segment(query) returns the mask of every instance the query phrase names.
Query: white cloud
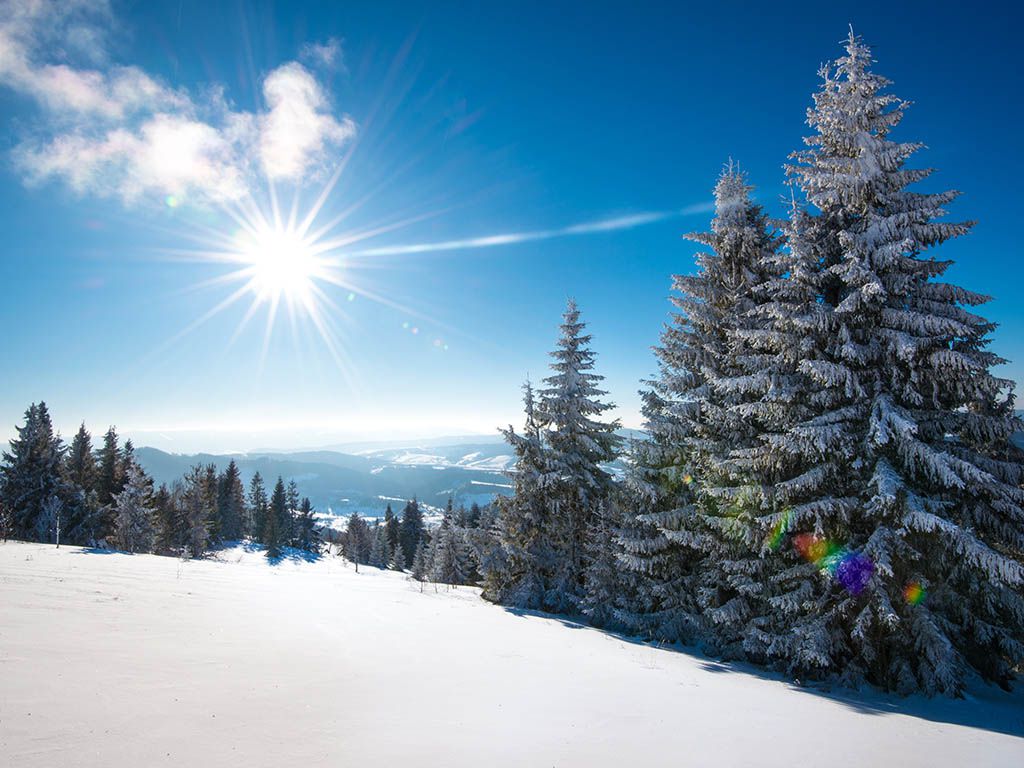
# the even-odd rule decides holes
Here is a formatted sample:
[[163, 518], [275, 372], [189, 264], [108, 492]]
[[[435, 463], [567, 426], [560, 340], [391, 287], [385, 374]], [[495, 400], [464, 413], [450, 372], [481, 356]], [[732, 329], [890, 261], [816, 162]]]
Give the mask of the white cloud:
[[263, 94], [270, 111], [261, 117], [260, 150], [264, 169], [269, 178], [295, 179], [301, 175], [310, 164], [311, 159], [322, 153], [326, 144], [340, 143], [352, 137], [356, 128], [349, 118], [338, 121], [325, 110], [326, 99], [318, 83], [302, 65], [292, 62], [275, 69], [263, 82]]
[[300, 58], [315, 66], [323, 68], [335, 68], [344, 69], [343, 53], [340, 40], [331, 37], [324, 43], [306, 43], [300, 50]]
[[[289, 62], [268, 73], [262, 84], [267, 110], [257, 113], [234, 110], [223, 96], [224, 86], [215, 83], [198, 96], [166, 84], [137, 67], [110, 65], [104, 29], [115, 23], [106, 0], [0, 0], [0, 83], [36, 101], [44, 117], [35, 133], [24, 137], [13, 154], [28, 183], [61, 180], [77, 193], [114, 197], [130, 203], [171, 194], [183, 198], [219, 201], [241, 198], [259, 183], [259, 178], [298, 180], [324, 166], [332, 150], [353, 136], [356, 127], [350, 118], [333, 116], [328, 97], [314, 76], [298, 62]], [[333, 40], [309, 55], [330, 62], [340, 57], [340, 46]]]

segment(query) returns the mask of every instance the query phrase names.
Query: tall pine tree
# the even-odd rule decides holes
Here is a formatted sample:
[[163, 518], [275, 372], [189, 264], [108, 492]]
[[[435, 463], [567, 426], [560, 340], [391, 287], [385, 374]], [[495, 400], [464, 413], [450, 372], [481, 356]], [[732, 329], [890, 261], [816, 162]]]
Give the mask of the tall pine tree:
[[[1008, 439], [1018, 425], [1012, 413], [1012, 384], [990, 373], [1000, 359], [986, 349], [993, 325], [970, 309], [988, 299], [940, 280], [951, 263], [930, 257], [928, 250], [968, 231], [969, 225], [940, 221], [956, 192], [924, 193], [909, 189], [932, 172], [905, 165], [921, 145], [889, 138], [908, 105], [886, 91], [890, 81], [872, 72], [870, 50], [851, 33], [844, 56], [822, 69], [822, 84], [807, 119], [814, 132], [787, 170], [811, 207], [795, 212], [790, 239], [792, 261], [785, 301], [766, 309], [770, 324], [764, 340], [775, 340], [774, 386], [769, 401], [786, 419], [766, 440], [760, 470], [784, 475], [774, 488], [772, 525], [784, 522], [794, 536], [780, 548], [773, 621], [755, 627], [750, 640], [789, 670], [809, 676], [840, 672], [846, 681], [868, 680], [887, 688], [959, 694], [970, 669], [1004, 683], [1024, 658], [1024, 470]], [[925, 601], [909, 599], [907, 594], [927, 594]]]
[[600, 417], [614, 406], [599, 400], [607, 393], [599, 388], [603, 377], [593, 372], [595, 355], [590, 348], [591, 336], [587, 334], [575, 301], [570, 300], [565, 311], [556, 350], [551, 353], [553, 375], [545, 379], [546, 386], [540, 393], [538, 420], [544, 429], [548, 448], [543, 483], [550, 506], [550, 539], [555, 552], [554, 572], [546, 589], [544, 601], [549, 609], [560, 612], [576, 610], [585, 591], [585, 551], [589, 528], [597, 519], [597, 510], [611, 492], [612, 477], [602, 466], [616, 457], [619, 441], [615, 433], [619, 422], [601, 422]]

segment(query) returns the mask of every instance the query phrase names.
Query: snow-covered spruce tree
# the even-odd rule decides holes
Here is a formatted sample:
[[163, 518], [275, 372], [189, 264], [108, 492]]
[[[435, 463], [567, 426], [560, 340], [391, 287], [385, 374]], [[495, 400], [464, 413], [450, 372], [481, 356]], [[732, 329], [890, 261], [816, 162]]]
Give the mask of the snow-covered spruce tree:
[[357, 565], [367, 563], [373, 543], [370, 529], [367, 523], [357, 512], [353, 512], [348, 521], [344, 538], [343, 551], [345, 558]]
[[771, 385], [771, 356], [751, 342], [749, 332], [758, 330], [762, 321], [757, 309], [769, 299], [764, 289], [783, 273], [779, 253], [783, 238], [760, 205], [754, 203], [745, 175], [730, 163], [715, 185], [715, 212], [710, 231], [687, 236], [709, 249], [697, 256], [698, 272], [691, 276], [677, 276], [674, 285], [680, 295], [673, 301], [682, 315], [666, 330], [661, 351], [663, 394], [677, 402], [684, 402], [684, 450], [692, 466], [691, 482], [697, 502], [683, 522], [702, 559], [694, 585], [706, 645], [717, 653], [733, 657], [742, 656], [744, 631], [751, 618], [764, 610], [763, 596], [767, 565], [759, 555], [764, 537], [758, 524], [772, 478], [753, 471], [750, 453], [760, 445], [759, 436], [771, 423], [771, 413], [762, 403]]
[[290, 479], [286, 487], [286, 513], [282, 519], [282, 527], [281, 532], [282, 542], [289, 545], [293, 545], [295, 537], [295, 517], [297, 513], [301, 502], [301, 498], [297, 484], [294, 479]]
[[205, 467], [196, 464], [186, 475], [178, 492], [176, 502], [178, 506], [179, 523], [183, 556], [191, 558], [199, 558], [205, 554], [210, 540], [210, 524], [214, 509], [215, 500], [210, 494]]
[[390, 560], [389, 564], [391, 569], [401, 572], [405, 571], [407, 566], [404, 557], [404, 552], [400, 544], [396, 543], [391, 549], [390, 556]]
[[[789, 422], [767, 438], [761, 469], [786, 475], [774, 488], [775, 520], [802, 537], [779, 549], [773, 622], [753, 626], [748, 641], [794, 673], [869, 681], [889, 689], [960, 694], [970, 670], [1004, 684], [1024, 659], [1024, 466], [1008, 441], [1018, 424], [1012, 413], [1012, 383], [992, 376], [990, 368], [1002, 360], [986, 349], [992, 324], [969, 309], [987, 298], [940, 280], [950, 263], [926, 255], [928, 249], [967, 232], [969, 225], [939, 221], [957, 192], [921, 193], [908, 188], [931, 175], [931, 170], [907, 168], [906, 162], [922, 145], [889, 139], [908, 105], [885, 91], [890, 82], [870, 71], [870, 51], [851, 31], [844, 56], [821, 71], [823, 81], [807, 120], [815, 132], [787, 169], [812, 208], [793, 217], [788, 302], [767, 309], [777, 353], [777, 384], [766, 398]], [[815, 546], [820, 554], [836, 547], [865, 565], [851, 583], [822, 563], [800, 565], [796, 550]]]
[[413, 578], [421, 583], [425, 582], [428, 576], [428, 570], [429, 566], [426, 549], [426, 545], [423, 539], [420, 539], [414, 555], [411, 567], [411, 571]]
[[389, 565], [389, 556], [385, 529], [383, 525], [375, 523], [371, 530], [371, 535], [372, 543], [369, 558], [369, 565], [382, 569], [386, 569]]
[[538, 609], [543, 606], [547, 581], [554, 568], [554, 555], [550, 540], [548, 502], [541, 484], [546, 471], [546, 451], [536, 416], [532, 385], [528, 381], [523, 385], [525, 420], [523, 431], [519, 435], [511, 426], [502, 433], [515, 454], [515, 464], [508, 474], [513, 483], [513, 495], [495, 498], [496, 516], [493, 551], [486, 560], [483, 596], [488, 600], [520, 608]]
[[735, 656], [760, 583], [759, 541], [750, 502], [759, 497], [757, 478], [751, 475], [745, 451], [756, 444], [760, 427], [756, 408], [772, 381], [764, 372], [767, 355], [748, 343], [742, 333], [757, 324], [758, 288], [780, 272], [775, 258], [782, 240], [762, 208], [751, 200], [751, 189], [744, 175], [730, 163], [715, 186], [715, 213], [710, 232], [687, 236], [710, 249], [697, 255], [698, 273], [673, 277], [675, 313], [656, 350], [660, 372], [643, 396], [643, 410], [649, 439], [635, 444], [626, 483], [631, 491], [631, 514], [625, 517], [619, 536], [621, 562], [639, 577], [621, 614], [630, 625], [659, 639], [705, 642], [720, 652]]
[[248, 501], [249, 519], [249, 526], [245, 532], [246, 535], [259, 542], [263, 542], [263, 535], [269, 508], [269, 502], [264, 481], [258, 470], [253, 476], [249, 485], [249, 497]]
[[634, 574], [624, 574], [619, 558], [620, 550], [618, 540], [622, 525], [620, 501], [617, 497], [622, 495], [617, 490], [599, 504], [587, 529], [585, 577], [585, 593], [581, 601], [580, 608], [592, 624], [598, 627], [610, 628], [623, 626], [620, 611], [629, 605], [627, 596], [633, 593]]
[[322, 535], [317, 523], [312, 505], [308, 497], [303, 497], [295, 521], [295, 546], [304, 551], [318, 556], [322, 551]]
[[544, 604], [547, 609], [556, 612], [576, 611], [585, 592], [585, 552], [589, 526], [596, 521], [596, 511], [608, 496], [613, 484], [611, 475], [599, 466], [615, 459], [619, 444], [616, 432], [619, 422], [600, 422], [600, 416], [613, 407], [599, 399], [608, 393], [598, 388], [604, 377], [593, 372], [595, 355], [590, 348], [591, 336], [587, 334], [575, 301], [569, 300], [555, 351], [551, 353], [553, 375], [544, 380], [546, 387], [541, 392], [536, 414], [548, 446], [542, 483], [549, 506], [549, 534], [554, 553], [554, 571], [545, 589]]
[[120, 549], [133, 553], [150, 551], [153, 545], [155, 522], [155, 509], [152, 503], [152, 482], [138, 465], [133, 463], [128, 469], [123, 490], [114, 496], [115, 524], [115, 534], [114, 539]]
[[702, 550], [684, 527], [684, 521], [692, 512], [695, 502], [690, 461], [683, 439], [685, 434], [680, 411], [688, 407], [687, 403], [671, 404], [653, 389], [641, 392], [642, 411], [647, 439], [632, 441], [623, 484], [621, 526], [617, 534], [618, 557], [622, 570], [619, 592], [622, 603], [615, 611], [617, 618], [631, 630], [658, 641], [693, 643], [701, 638], [699, 609], [696, 600], [696, 576]]
[[[38, 519], [46, 506], [49, 512], [52, 497], [62, 502], [68, 495], [62, 469], [63, 446], [60, 437], [54, 433], [50, 416], [44, 401], [37, 404], [32, 403], [26, 411], [24, 425], [16, 428], [17, 436], [10, 442], [10, 452], [3, 452], [3, 465], [0, 469], [0, 501], [9, 511], [11, 518], [11, 533], [14, 537], [31, 540], [39, 538], [37, 528]], [[52, 541], [51, 533], [39, 540]]]
[[459, 551], [459, 545], [458, 532], [453, 528], [451, 515], [446, 513], [441, 524], [433, 533], [431, 552], [431, 581], [452, 586], [464, 583], [465, 575], [463, 571], [464, 561]]

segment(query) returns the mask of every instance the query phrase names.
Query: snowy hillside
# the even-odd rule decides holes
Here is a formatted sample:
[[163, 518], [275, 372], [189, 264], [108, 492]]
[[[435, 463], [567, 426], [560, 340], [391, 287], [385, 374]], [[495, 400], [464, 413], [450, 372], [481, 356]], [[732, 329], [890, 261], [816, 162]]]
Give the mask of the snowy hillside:
[[363, 569], [358, 575], [339, 558], [269, 564], [259, 552], [224, 550], [215, 560], [193, 561], [17, 543], [0, 544], [0, 751], [7, 766], [38, 767], [353, 765], [478, 766], [789, 766], [809, 760], [832, 766], [1019, 766], [1024, 764], [1024, 699], [988, 687], [967, 700], [909, 698], [801, 689], [752, 670], [728, 667], [687, 652], [660, 649], [553, 618], [513, 613], [485, 603], [469, 588], [435, 592], [394, 573]]

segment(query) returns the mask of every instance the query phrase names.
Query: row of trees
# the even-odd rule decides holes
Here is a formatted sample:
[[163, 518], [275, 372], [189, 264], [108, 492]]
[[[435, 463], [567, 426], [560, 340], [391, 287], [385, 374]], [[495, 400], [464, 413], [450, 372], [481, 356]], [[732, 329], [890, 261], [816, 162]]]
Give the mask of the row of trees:
[[130, 439], [121, 446], [115, 428], [107, 430], [101, 447], [94, 451], [89, 431], [83, 423], [68, 447], [54, 430], [46, 404], [31, 404], [0, 467], [0, 528], [5, 536], [51, 542], [117, 548], [127, 551], [201, 557], [210, 545], [247, 538], [266, 544], [268, 557], [277, 557], [286, 545], [317, 554], [321, 548], [321, 537], [309, 498], [300, 499], [297, 486], [279, 479], [269, 496], [259, 473], [252, 478], [247, 496], [236, 463], [232, 460], [220, 474], [215, 465], [195, 465], [180, 481], [154, 489], [154, 484], [136, 460]]
[[413, 577], [420, 582], [429, 581], [453, 586], [477, 583], [481, 577], [481, 569], [493, 541], [489, 533], [492, 526], [489, 515], [474, 502], [469, 509], [455, 508], [450, 497], [441, 523], [432, 528], [427, 528], [416, 498], [407, 502], [400, 517], [396, 516], [388, 504], [383, 520], [374, 521], [372, 525], [356, 512], [349, 517], [345, 531], [337, 539], [340, 553], [353, 563], [400, 571], [410, 571]]
[[705, 247], [695, 275], [674, 278], [676, 311], [656, 350], [660, 370], [642, 394], [648, 438], [628, 446], [625, 475], [616, 483], [607, 467], [620, 452], [614, 424], [600, 417], [608, 409], [577, 308], [570, 301], [550, 377], [537, 395], [527, 384], [525, 427], [505, 433], [517, 456], [514, 495], [498, 502], [497, 552], [485, 574], [485, 597], [507, 604], [587, 614], [595, 624], [621, 627], [660, 640], [699, 644], [715, 654], [777, 667], [794, 676], [870, 682], [888, 689], [958, 695], [972, 673], [1006, 686], [1024, 661], [1024, 457], [1009, 439], [1021, 426], [1013, 410], [1013, 384], [990, 371], [1003, 360], [987, 349], [994, 325], [973, 311], [988, 298], [942, 280], [951, 262], [931, 257], [930, 249], [967, 232], [970, 225], [942, 218], [957, 192], [921, 193], [910, 188], [932, 172], [906, 165], [921, 145], [890, 138], [908, 105], [887, 92], [889, 81], [872, 72], [870, 50], [851, 33], [844, 56], [821, 70], [822, 84], [807, 115], [813, 133], [785, 167], [795, 194], [787, 220], [773, 222], [753, 199], [746, 178], [730, 165], [715, 188], [716, 209], [710, 232], [690, 236]]

